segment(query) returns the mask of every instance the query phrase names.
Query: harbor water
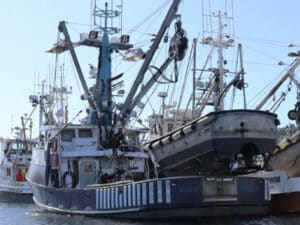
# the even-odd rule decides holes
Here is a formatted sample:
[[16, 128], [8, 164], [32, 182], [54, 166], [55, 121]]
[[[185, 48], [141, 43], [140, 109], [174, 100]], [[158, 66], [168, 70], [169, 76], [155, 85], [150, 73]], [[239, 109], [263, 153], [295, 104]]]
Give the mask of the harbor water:
[[255, 217], [243, 217], [233, 218], [229, 217], [207, 218], [195, 221], [156, 221], [158, 220], [148, 221], [122, 220], [118, 219], [94, 218], [79, 216], [72, 216], [42, 212], [38, 210], [34, 204], [0, 203], [0, 225], [73, 225], [191, 225], [189, 224], [210, 225], [300, 225], [300, 215], [279, 216], [261, 217], [253, 218]]

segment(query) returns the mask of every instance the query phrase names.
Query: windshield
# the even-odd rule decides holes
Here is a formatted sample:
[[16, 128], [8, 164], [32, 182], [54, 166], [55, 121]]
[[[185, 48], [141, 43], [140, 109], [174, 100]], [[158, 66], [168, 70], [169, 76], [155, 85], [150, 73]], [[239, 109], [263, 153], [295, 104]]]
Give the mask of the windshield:
[[1, 141], [0, 144], [0, 151], [3, 151], [8, 149], [8, 143], [6, 142]]
[[[18, 140], [11, 140], [7, 141], [1, 141], [0, 144], [0, 149], [1, 151], [5, 151], [9, 150], [11, 152], [18, 151], [22, 151], [31, 150], [34, 145], [34, 143], [32, 142], [26, 142]], [[27, 147], [26, 145], [27, 143]]]

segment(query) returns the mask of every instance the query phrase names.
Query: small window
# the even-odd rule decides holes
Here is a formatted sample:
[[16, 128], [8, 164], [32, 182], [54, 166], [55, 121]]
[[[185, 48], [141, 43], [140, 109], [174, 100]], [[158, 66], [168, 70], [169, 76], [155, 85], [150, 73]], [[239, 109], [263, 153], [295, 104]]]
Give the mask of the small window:
[[7, 168], [6, 172], [6, 176], [11, 176], [11, 169], [9, 168]]
[[84, 172], [87, 173], [93, 172], [93, 165], [91, 164], [87, 164], [85, 165], [84, 166]]
[[72, 140], [75, 136], [75, 131], [73, 130], [69, 130], [71, 129], [62, 131], [61, 136], [61, 140], [65, 142], [72, 142]]
[[0, 150], [3, 151], [8, 149], [8, 144], [5, 142], [0, 142]]
[[92, 130], [88, 129], [79, 129], [79, 134], [78, 132], [79, 138], [88, 138], [93, 137]]
[[271, 183], [280, 183], [280, 177], [278, 176], [276, 177], [272, 177], [268, 178], [270, 184]]

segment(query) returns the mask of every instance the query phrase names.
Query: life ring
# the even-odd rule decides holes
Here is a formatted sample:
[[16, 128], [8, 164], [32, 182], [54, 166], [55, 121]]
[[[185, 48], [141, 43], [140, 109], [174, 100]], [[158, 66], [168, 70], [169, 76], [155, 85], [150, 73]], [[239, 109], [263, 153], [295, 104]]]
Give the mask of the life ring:
[[75, 177], [73, 173], [69, 171], [68, 171], [64, 173], [63, 176], [62, 183], [63, 181], [63, 187], [68, 188], [75, 188], [76, 186]]

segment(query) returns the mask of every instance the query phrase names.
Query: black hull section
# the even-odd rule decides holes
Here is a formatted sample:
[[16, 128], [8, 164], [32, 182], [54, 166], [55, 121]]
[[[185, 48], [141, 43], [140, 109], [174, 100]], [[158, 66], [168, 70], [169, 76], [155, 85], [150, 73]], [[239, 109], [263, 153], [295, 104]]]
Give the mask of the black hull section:
[[[253, 110], [232, 110], [224, 111], [212, 112], [201, 118], [195, 120], [148, 143], [144, 148], [153, 154], [154, 163], [158, 165], [158, 170], [166, 172], [166, 170], [185, 170], [185, 165], [188, 163], [187, 167], [193, 167], [195, 171], [199, 170], [207, 171], [211, 171], [209, 164], [214, 164], [213, 160], [221, 161], [223, 156], [223, 160], [232, 160], [240, 155], [246, 165], [243, 167], [252, 167], [252, 161], [254, 156], [258, 156], [272, 151], [276, 147], [277, 135], [276, 131], [277, 129], [278, 121], [275, 114]], [[211, 162], [204, 166], [205, 162], [198, 163], [201, 168], [191, 165], [190, 161], [201, 160], [206, 161], [210, 160]], [[231, 168], [226, 164], [221, 170], [225, 170]], [[216, 172], [220, 169], [212, 169]], [[180, 173], [178, 175], [185, 175]]]
[[[189, 160], [203, 155], [210, 152], [214, 152], [216, 154], [220, 153], [221, 154], [226, 153], [231, 154], [235, 154], [239, 153], [243, 146], [245, 146], [249, 143], [256, 143], [256, 144], [262, 152], [260, 153], [270, 152], [270, 149], [275, 149], [276, 145], [273, 139], [243, 138], [219, 138], [217, 139], [209, 140], [197, 146], [192, 146], [194, 147], [188, 148], [188, 147], [182, 151], [175, 154], [170, 155], [160, 160], [158, 163], [161, 167], [166, 169], [170, 167], [176, 167], [181, 164]], [[226, 146], [226, 148], [223, 147]]]
[[[174, 178], [167, 178], [155, 180], [149, 180], [141, 182], [131, 182], [126, 184], [112, 185], [104, 187], [94, 187], [90, 189], [62, 189], [43, 186], [31, 182], [34, 195], [34, 200], [36, 204], [40, 209], [57, 213], [74, 214], [93, 216], [125, 218], [146, 219], [193, 218], [211, 216], [261, 215], [265, 215], [269, 213], [269, 198], [266, 181], [260, 178], [239, 177], [225, 178], [183, 177], [178, 177]], [[217, 193], [211, 190], [217, 190], [217, 187], [225, 188]]]
[[33, 194], [27, 193], [18, 193], [12, 192], [0, 191], [0, 202], [17, 203], [33, 203]]

